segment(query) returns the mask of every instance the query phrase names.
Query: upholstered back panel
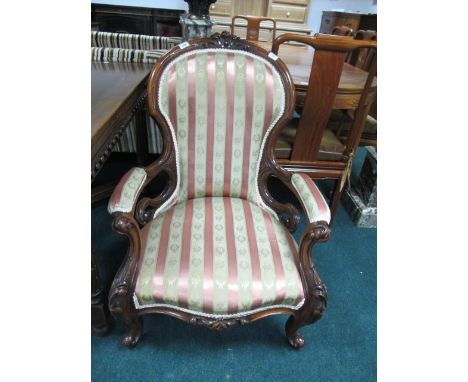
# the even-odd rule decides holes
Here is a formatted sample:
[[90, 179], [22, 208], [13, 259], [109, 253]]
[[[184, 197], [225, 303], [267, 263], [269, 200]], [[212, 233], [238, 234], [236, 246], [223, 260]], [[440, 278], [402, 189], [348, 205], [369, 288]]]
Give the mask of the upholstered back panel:
[[283, 113], [285, 101], [285, 94], [282, 82], [275, 68], [267, 61], [255, 55], [243, 51], [222, 49], [205, 49], [191, 51], [178, 57], [165, 68], [161, 78], [159, 93], [159, 108], [168, 120], [176, 141], [179, 184], [179, 201], [198, 197], [227, 196], [245, 199], [262, 204], [258, 192], [257, 179], [259, 162], [267, 134]]

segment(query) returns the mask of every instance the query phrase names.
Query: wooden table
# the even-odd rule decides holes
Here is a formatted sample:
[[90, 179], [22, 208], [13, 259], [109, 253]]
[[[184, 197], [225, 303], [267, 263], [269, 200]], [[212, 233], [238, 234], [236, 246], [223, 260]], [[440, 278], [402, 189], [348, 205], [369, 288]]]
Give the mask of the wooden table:
[[[297, 91], [296, 102], [299, 105], [303, 105], [308, 85], [314, 53], [314, 48], [307, 46], [292, 45], [282, 44], [279, 49], [278, 56], [287, 66], [293, 79]], [[345, 63], [343, 69], [334, 104], [334, 109], [356, 109], [367, 77], [367, 72]], [[257, 42], [258, 45], [269, 51], [271, 50], [271, 42]], [[373, 79], [374, 91], [370, 92], [369, 97], [375, 98], [375, 91], [377, 84], [377, 80]]]
[[144, 103], [146, 99], [146, 91], [147, 78], [154, 64], [116, 63], [91, 62], [92, 103], [91, 120], [91, 173], [93, 181], [112, 149], [118, 141], [125, 128], [137, 111], [143, 110]]
[[[148, 148], [144, 126], [145, 122], [144, 108], [147, 92], [146, 88], [148, 76], [154, 64], [114, 63], [91, 62], [91, 73], [92, 102], [91, 115], [91, 183], [93, 181], [110, 154], [125, 128], [133, 116], [137, 115], [137, 145], [139, 153], [145, 153]], [[108, 330], [107, 307], [107, 300], [103, 289], [93, 251], [91, 257], [91, 277], [92, 281], [91, 292], [92, 324], [93, 332], [98, 335], [104, 335]]]

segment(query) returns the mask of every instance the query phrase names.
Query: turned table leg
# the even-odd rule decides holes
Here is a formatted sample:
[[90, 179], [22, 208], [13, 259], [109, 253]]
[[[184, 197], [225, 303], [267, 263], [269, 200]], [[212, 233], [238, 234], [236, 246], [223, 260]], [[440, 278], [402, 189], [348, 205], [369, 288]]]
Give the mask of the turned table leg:
[[100, 336], [105, 335], [109, 329], [109, 318], [108, 309], [104, 292], [97, 267], [94, 252], [91, 250], [91, 316], [92, 330], [95, 335]]

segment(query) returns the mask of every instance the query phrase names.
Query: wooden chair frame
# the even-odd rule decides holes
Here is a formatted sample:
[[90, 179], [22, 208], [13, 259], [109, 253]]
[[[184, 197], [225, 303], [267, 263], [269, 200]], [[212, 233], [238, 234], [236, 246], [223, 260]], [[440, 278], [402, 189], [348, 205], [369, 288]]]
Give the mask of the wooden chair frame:
[[271, 21], [273, 24], [272, 33], [273, 31], [272, 40], [273, 42], [276, 37], [276, 19], [269, 17], [258, 16], [242, 15], [237, 15], [232, 18], [231, 31], [231, 35], [235, 35], [235, 21], [237, 18], [247, 20], [246, 41], [258, 41], [261, 21]]
[[212, 329], [225, 329], [237, 323], [246, 324], [273, 314], [290, 314], [285, 327], [287, 337], [291, 347], [298, 348], [304, 346], [304, 337], [297, 332], [300, 327], [317, 321], [322, 315], [327, 305], [327, 291], [312, 261], [311, 249], [314, 244], [328, 240], [330, 233], [327, 221], [317, 221], [309, 224], [303, 232], [298, 252], [295, 260], [303, 286], [305, 299], [304, 305], [298, 311], [292, 308], [270, 308], [257, 313], [233, 318], [208, 318], [201, 315], [188, 313], [168, 307], [149, 307], [137, 310], [132, 299], [135, 288], [141, 252], [141, 232], [140, 225], [144, 225], [152, 219], [156, 210], [172, 196], [176, 189], [177, 177], [175, 149], [170, 128], [158, 107], [158, 86], [163, 72], [167, 65], [182, 54], [198, 49], [213, 48], [238, 50], [250, 52], [268, 61], [277, 69], [285, 90], [285, 110], [267, 138], [261, 161], [258, 178], [259, 193], [264, 202], [280, 216], [283, 224], [292, 232], [297, 228], [300, 216], [298, 210], [291, 204], [280, 203], [270, 193], [267, 187], [267, 182], [270, 177], [277, 177], [302, 201], [291, 182], [292, 173], [284, 169], [276, 162], [274, 154], [274, 144], [280, 131], [292, 117], [295, 104], [295, 92], [292, 79], [284, 63], [279, 59], [275, 59], [265, 50], [225, 32], [213, 35], [211, 39], [196, 39], [188, 41], [188, 48], [175, 47], [163, 58], [156, 63], [150, 75], [148, 87], [148, 108], [160, 128], [164, 143], [163, 151], [159, 159], [144, 168], [148, 175], [137, 195], [159, 174], [165, 172], [168, 176], [168, 182], [161, 194], [153, 198], [145, 197], [138, 201], [138, 195], [130, 212], [113, 212], [113, 229], [129, 239], [130, 245], [127, 255], [114, 280], [109, 295], [109, 309], [113, 316], [123, 321], [129, 328], [123, 339], [123, 344], [129, 347], [135, 346], [142, 333], [141, 315], [155, 313], [166, 314], [193, 324], [202, 325]]
[[342, 26], [335, 26], [333, 29], [331, 34], [333, 35], [342, 36], [351, 36], [352, 38], [354, 31], [353, 33], [353, 29], [349, 27], [341, 25]]
[[333, 219], [352, 162], [353, 156], [361, 135], [365, 120], [375, 96], [370, 96], [372, 86], [376, 73], [376, 55], [371, 64], [369, 72], [358, 106], [355, 111], [355, 117], [347, 141], [344, 143], [346, 147], [341, 161], [322, 161], [316, 159], [322, 137], [331, 113], [345, 60], [348, 53], [356, 49], [364, 48], [377, 49], [376, 41], [355, 40], [348, 37], [342, 37], [334, 35], [323, 35], [307, 36], [287, 33], [276, 38], [272, 46], [272, 53], [278, 54], [279, 47], [283, 42], [293, 41], [312, 46], [315, 50], [307, 92], [290, 159], [284, 159], [277, 161], [290, 171], [307, 173], [314, 179], [333, 179], [337, 180], [331, 199], [330, 206], [331, 215]]

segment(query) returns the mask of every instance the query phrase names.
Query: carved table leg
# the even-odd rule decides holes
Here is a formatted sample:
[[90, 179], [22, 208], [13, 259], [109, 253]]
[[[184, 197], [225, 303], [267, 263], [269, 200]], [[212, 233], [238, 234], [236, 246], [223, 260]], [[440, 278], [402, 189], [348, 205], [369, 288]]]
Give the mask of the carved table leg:
[[102, 287], [100, 278], [96, 264], [95, 256], [93, 250], [91, 253], [91, 310], [92, 330], [95, 335], [100, 336], [106, 334], [109, 329], [108, 310], [105, 295]]

